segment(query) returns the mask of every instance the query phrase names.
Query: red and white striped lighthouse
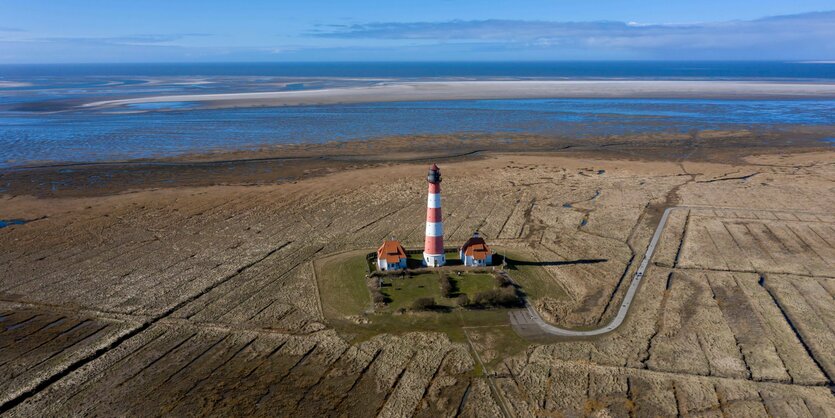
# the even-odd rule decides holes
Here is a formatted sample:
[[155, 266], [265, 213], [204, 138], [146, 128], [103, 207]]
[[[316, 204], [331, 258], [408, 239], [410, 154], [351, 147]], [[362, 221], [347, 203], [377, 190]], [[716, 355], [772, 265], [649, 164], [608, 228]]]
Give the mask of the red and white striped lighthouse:
[[423, 255], [424, 265], [431, 267], [439, 267], [445, 264], [445, 257], [443, 245], [443, 224], [441, 208], [441, 196], [440, 191], [441, 176], [440, 171], [435, 163], [430, 168], [427, 178], [428, 182], [428, 194], [426, 223], [425, 244]]

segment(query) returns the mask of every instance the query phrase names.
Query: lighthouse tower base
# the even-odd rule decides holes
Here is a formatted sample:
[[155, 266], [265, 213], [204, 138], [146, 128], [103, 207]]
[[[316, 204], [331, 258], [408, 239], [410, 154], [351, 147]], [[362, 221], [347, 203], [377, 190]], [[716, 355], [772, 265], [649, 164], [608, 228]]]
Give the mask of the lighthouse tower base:
[[445, 254], [427, 254], [425, 251], [423, 254], [423, 262], [425, 266], [430, 267], [439, 267], [445, 265], [446, 260], [445, 258]]

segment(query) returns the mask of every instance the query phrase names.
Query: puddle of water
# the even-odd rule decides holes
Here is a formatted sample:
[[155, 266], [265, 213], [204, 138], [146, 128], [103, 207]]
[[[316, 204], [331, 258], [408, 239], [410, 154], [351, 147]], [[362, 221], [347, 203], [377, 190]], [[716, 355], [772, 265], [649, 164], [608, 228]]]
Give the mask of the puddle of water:
[[152, 102], [148, 103], [134, 103], [127, 106], [132, 109], [143, 110], [166, 110], [187, 109], [195, 107], [195, 103], [191, 102]]
[[54, 327], [61, 324], [65, 322], [67, 320], [64, 318], [60, 319], [59, 320], [49, 324], [45, 327], [43, 328], [44, 330], [47, 329]]
[[6, 220], [0, 220], [0, 228], [3, 228], [8, 226], [17, 225], [21, 225], [27, 223], [27, 220], [21, 219], [10, 219]]
[[581, 227], [587, 225], [588, 221], [589, 220], [584, 218], [581, 222], [580, 225]]
[[307, 89], [304, 83], [290, 83], [285, 86], [284, 90], [287, 91], [295, 91], [303, 90]]
[[565, 208], [571, 208], [573, 207], [572, 204], [568, 203], [566, 203], [562, 205]]

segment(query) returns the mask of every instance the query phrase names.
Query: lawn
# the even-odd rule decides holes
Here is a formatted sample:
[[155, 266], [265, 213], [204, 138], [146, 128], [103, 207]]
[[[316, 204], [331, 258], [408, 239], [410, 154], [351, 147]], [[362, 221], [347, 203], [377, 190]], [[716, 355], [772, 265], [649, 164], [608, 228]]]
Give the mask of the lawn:
[[383, 310], [389, 312], [395, 311], [401, 308], [408, 309], [414, 301], [419, 298], [428, 297], [434, 298], [436, 303], [451, 306], [453, 304], [447, 304], [442, 300], [439, 282], [439, 275], [434, 273], [418, 274], [411, 277], [387, 277], [383, 280], [383, 284], [380, 290], [391, 300]]
[[382, 333], [399, 334], [417, 331], [426, 331], [443, 332], [454, 342], [467, 342], [463, 327], [470, 327], [508, 326], [508, 309], [470, 310], [459, 309], [448, 312], [410, 312], [402, 314], [379, 313], [367, 316], [370, 321], [366, 324], [353, 324], [349, 327], [336, 327], [343, 335], [354, 336], [356, 340], [363, 340]]
[[522, 250], [515, 250], [508, 251], [504, 249], [499, 251], [506, 256], [507, 268], [507, 272], [522, 289], [530, 300], [534, 300], [546, 296], [556, 299], [562, 298], [567, 296], [566, 292], [558, 282], [543, 267], [535, 264], [539, 261], [535, 256]]
[[458, 294], [467, 294], [472, 300], [477, 293], [496, 288], [496, 279], [490, 274], [476, 273], [468, 274], [470, 273], [459, 276], [453, 274], [451, 276]]
[[409, 309], [417, 298], [432, 297], [439, 306], [451, 308], [458, 307], [455, 298], [461, 294], [467, 294], [471, 301], [478, 292], [496, 288], [494, 277], [489, 274], [463, 273], [459, 276], [454, 273], [450, 274], [454, 285], [453, 298], [446, 298], [442, 296], [438, 273], [425, 273], [409, 277], [388, 277], [384, 279], [381, 290], [390, 300], [382, 311], [393, 312], [399, 309]]
[[[454, 298], [442, 298], [438, 273], [417, 274], [411, 277], [387, 277], [381, 290], [392, 299], [389, 304], [373, 313], [368, 313], [371, 307], [371, 294], [365, 283], [367, 252], [358, 251], [334, 255], [316, 260], [314, 264], [324, 315], [330, 325], [344, 336], [352, 340], [363, 340], [382, 333], [397, 334], [416, 331], [434, 331], [446, 333], [452, 341], [467, 342], [462, 327], [508, 326], [507, 309], [460, 309]], [[457, 293], [467, 293], [472, 300], [477, 292], [496, 288], [495, 281], [490, 274], [478, 273], [464, 273], [460, 276], [450, 272], [443, 272], [452, 276]], [[445, 310], [422, 312], [409, 311], [414, 300], [420, 297], [433, 297], [438, 304], [446, 306]], [[403, 314], [397, 311], [405, 307]]]
[[323, 313], [327, 318], [339, 318], [361, 314], [371, 307], [370, 295], [364, 279], [366, 272], [366, 261], [364, 252], [356, 252], [337, 255], [318, 260], [315, 264], [322, 305]]
[[[371, 294], [365, 283], [367, 251], [357, 251], [330, 256], [318, 260], [314, 263], [324, 315], [330, 325], [344, 336], [352, 340], [363, 340], [382, 333], [398, 334], [415, 331], [434, 331], [446, 333], [452, 341], [467, 342], [463, 327], [508, 327], [484, 335], [485, 354], [507, 345], [508, 350], [515, 351], [524, 345], [508, 326], [508, 309], [463, 309], [458, 307], [455, 298], [442, 298], [438, 272], [418, 274], [411, 277], [386, 277], [381, 291], [390, 298], [388, 305], [378, 308], [371, 314]], [[547, 295], [558, 297], [564, 295], [564, 291], [542, 267], [535, 264], [536, 258], [524, 252], [515, 250], [507, 253], [509, 272], [531, 298]], [[454, 284], [453, 295], [466, 294], [472, 299], [479, 292], [496, 288], [495, 280], [492, 275], [483, 273], [463, 273], [459, 276], [453, 272], [443, 272], [450, 275]], [[409, 310], [414, 300], [421, 297], [432, 297], [440, 305], [447, 308], [435, 311], [417, 312]], [[450, 260], [458, 260], [457, 254], [447, 253]], [[417, 254], [409, 257], [419, 260], [421, 255]]]

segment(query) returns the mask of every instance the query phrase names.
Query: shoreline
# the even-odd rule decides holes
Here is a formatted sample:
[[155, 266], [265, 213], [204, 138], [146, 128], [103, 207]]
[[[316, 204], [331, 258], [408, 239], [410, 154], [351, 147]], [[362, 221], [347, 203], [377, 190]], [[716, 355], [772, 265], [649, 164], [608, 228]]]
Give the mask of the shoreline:
[[164, 95], [90, 102], [80, 105], [79, 109], [108, 109], [140, 104], [179, 102], [196, 103], [200, 105], [185, 109], [273, 106], [292, 106], [391, 102], [474, 100], [523, 99], [595, 98], [696, 99], [835, 99], [835, 83], [809, 83], [724, 81], [618, 80], [565, 80], [533, 81], [527, 80], [495, 81], [437, 81], [415, 82], [388, 82], [362, 87], [344, 87], [313, 90], [236, 93]]
[[167, 158], [88, 162], [62, 162], [35, 164], [0, 169], [0, 196], [30, 195], [43, 198], [58, 197], [109, 195], [140, 190], [223, 185], [257, 185], [289, 183], [342, 171], [416, 163], [434, 162], [471, 161], [501, 155], [519, 155], [536, 154], [578, 158], [619, 159], [635, 161], [696, 161], [735, 164], [754, 154], [788, 154], [800, 152], [832, 152], [832, 146], [820, 143], [816, 132], [741, 131], [701, 131], [697, 133], [659, 134], [645, 134], [599, 137], [582, 139], [535, 135], [519, 135], [508, 142], [507, 137], [413, 136], [391, 137], [363, 141], [269, 147], [256, 150], [196, 153]]

